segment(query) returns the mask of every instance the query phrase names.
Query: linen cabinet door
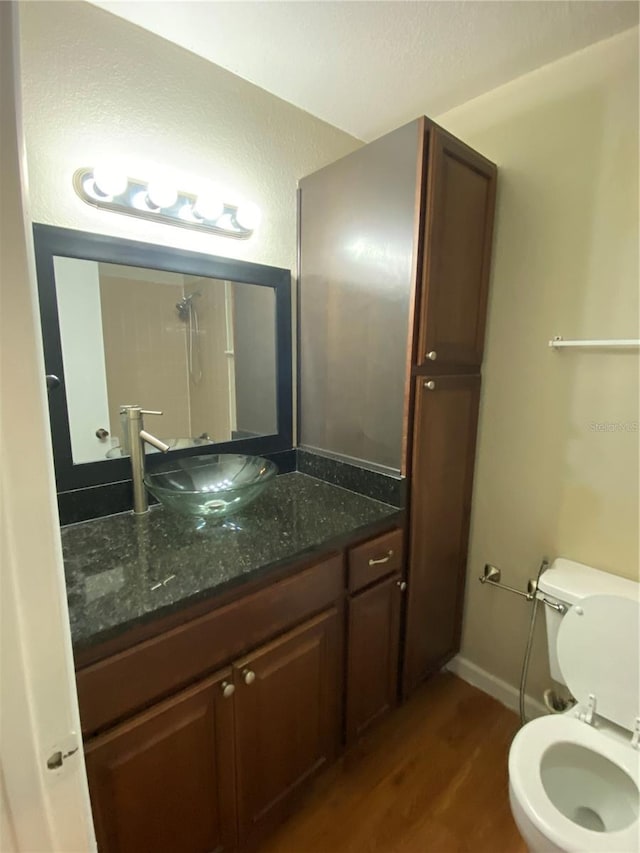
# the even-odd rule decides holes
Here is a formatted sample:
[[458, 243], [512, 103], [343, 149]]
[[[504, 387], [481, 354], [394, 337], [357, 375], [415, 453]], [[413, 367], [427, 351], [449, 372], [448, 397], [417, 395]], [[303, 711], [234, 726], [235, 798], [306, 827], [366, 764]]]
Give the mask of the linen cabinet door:
[[233, 707], [231, 669], [202, 682], [88, 742], [84, 748], [95, 829], [100, 853], [206, 853], [232, 848], [236, 842], [235, 785], [233, 742]]
[[430, 126], [424, 247], [419, 319], [418, 364], [445, 374], [455, 371], [447, 369], [454, 366], [461, 372], [471, 373], [477, 370], [482, 360], [491, 254], [496, 181], [496, 166], [438, 127]]
[[341, 697], [341, 633], [337, 607], [333, 608], [262, 648], [234, 665], [236, 689], [236, 739], [238, 810], [240, 841], [253, 843], [287, 814], [293, 798], [303, 784], [335, 755], [339, 744]]
[[347, 743], [352, 742], [383, 714], [395, 706], [397, 700], [400, 612], [403, 580], [397, 573], [352, 597], [348, 605], [348, 631], [346, 733]]
[[480, 375], [421, 377], [417, 379], [411, 479], [411, 510], [407, 602], [403, 679], [403, 691], [405, 695], [425, 677], [439, 668], [459, 650], [468, 542], [480, 384]]

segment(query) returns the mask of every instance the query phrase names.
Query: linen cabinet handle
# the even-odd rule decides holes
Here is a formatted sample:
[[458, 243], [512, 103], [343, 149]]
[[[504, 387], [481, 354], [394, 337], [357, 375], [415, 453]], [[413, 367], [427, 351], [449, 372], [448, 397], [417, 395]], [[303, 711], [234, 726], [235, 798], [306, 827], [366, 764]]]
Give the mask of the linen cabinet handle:
[[435, 361], [437, 358], [437, 352], [435, 351], [430, 351], [426, 353], [426, 357], [428, 360]]
[[373, 566], [387, 563], [393, 555], [393, 551], [391, 548], [387, 553], [387, 555], [381, 558], [373, 558], [369, 559], [368, 564], [369, 566]]
[[255, 680], [255, 673], [249, 669], [245, 669], [242, 673], [243, 679], [246, 685], [251, 685]]
[[424, 388], [432, 391], [436, 389], [436, 384], [433, 380], [429, 380], [429, 381], [424, 382]]

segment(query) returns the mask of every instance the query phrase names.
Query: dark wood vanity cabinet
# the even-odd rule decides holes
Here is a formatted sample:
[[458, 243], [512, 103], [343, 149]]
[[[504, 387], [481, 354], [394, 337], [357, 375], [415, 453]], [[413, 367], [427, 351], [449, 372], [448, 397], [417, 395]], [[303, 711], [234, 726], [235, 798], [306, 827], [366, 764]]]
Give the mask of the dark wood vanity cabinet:
[[420, 252], [423, 259], [418, 291], [417, 342], [413, 360], [413, 413], [408, 468], [410, 507], [408, 588], [402, 689], [405, 696], [458, 652], [460, 645], [480, 389], [480, 370], [483, 357], [496, 189], [496, 166], [436, 125], [427, 124], [425, 140], [423, 211]]
[[[396, 702], [404, 530], [393, 528], [348, 550], [293, 569], [290, 575], [245, 594], [177, 627], [92, 663], [76, 672], [90, 789], [99, 853], [205, 853], [225, 849], [255, 849], [263, 837], [288, 814], [306, 783], [339, 754], [346, 732], [349, 743]], [[176, 693], [181, 672], [192, 684]]]
[[381, 716], [396, 705], [398, 692], [398, 665], [400, 638], [400, 617], [402, 596], [407, 583], [403, 580], [404, 566], [404, 530], [396, 529], [349, 549], [348, 557], [347, 645], [345, 729], [346, 743], [350, 744]]
[[233, 847], [236, 835], [235, 798], [234, 719], [233, 704], [225, 687], [231, 683], [231, 670], [225, 670], [143, 713], [85, 744], [85, 756], [98, 849], [102, 853], [177, 853], [204, 853]]
[[284, 817], [301, 785], [336, 755], [340, 744], [341, 716], [342, 634], [339, 609], [335, 606], [223, 670], [86, 744], [85, 754], [98, 846], [101, 853], [137, 853], [147, 850], [157, 853], [207, 853], [251, 843]]
[[346, 712], [345, 727], [347, 743], [351, 743], [381, 716], [396, 705], [398, 689], [398, 669], [400, 614], [404, 582], [397, 572], [354, 596], [348, 601], [348, 643]]
[[301, 446], [350, 462], [363, 459], [365, 468], [391, 470], [407, 477], [409, 516], [406, 607], [404, 611], [402, 695], [407, 696], [421, 680], [456, 654], [459, 649], [481, 365], [483, 356], [491, 260], [497, 166], [424, 116], [362, 147], [300, 181], [300, 216], [299, 297], [300, 343], [299, 438]]
[[250, 842], [280, 820], [289, 809], [294, 796], [306, 781], [337, 754], [340, 743], [341, 699], [341, 662], [342, 634], [338, 610], [333, 608], [234, 664], [238, 822], [241, 843]]
[[459, 648], [468, 542], [480, 383], [480, 376], [476, 375], [422, 376], [415, 379], [415, 400], [414, 448], [411, 481], [411, 502], [413, 522], [410, 531], [409, 558], [410, 571], [407, 601], [407, 615], [403, 689], [406, 694], [425, 677], [441, 667]]
[[496, 185], [496, 170], [493, 164], [441, 128], [429, 123], [425, 130], [423, 164], [426, 170], [422, 200], [424, 211], [420, 238], [423, 261], [419, 279], [417, 330], [418, 342], [415, 363], [431, 372], [477, 372], [482, 360], [490, 267]]

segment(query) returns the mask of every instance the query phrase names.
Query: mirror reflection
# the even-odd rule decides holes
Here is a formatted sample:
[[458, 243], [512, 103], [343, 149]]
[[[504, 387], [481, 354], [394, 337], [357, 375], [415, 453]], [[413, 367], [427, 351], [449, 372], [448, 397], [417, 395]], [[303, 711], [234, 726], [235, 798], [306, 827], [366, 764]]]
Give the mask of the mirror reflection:
[[[126, 456], [120, 410], [123, 405], [140, 405], [143, 409], [163, 411], [162, 417], [147, 417], [148, 429], [175, 449], [274, 434], [278, 431], [276, 385], [276, 311], [274, 291], [272, 287], [57, 256], [54, 263], [58, 311], [73, 462], [77, 464]], [[149, 445], [146, 452], [157, 452]]]

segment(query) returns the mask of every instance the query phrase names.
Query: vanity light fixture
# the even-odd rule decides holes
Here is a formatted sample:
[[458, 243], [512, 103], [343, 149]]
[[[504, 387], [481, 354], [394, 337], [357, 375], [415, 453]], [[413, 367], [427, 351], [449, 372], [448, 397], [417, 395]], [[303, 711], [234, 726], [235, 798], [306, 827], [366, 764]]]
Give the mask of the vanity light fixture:
[[178, 198], [178, 192], [176, 188], [165, 182], [157, 180], [153, 180], [148, 183], [147, 187], [146, 198], [145, 200], [151, 210], [167, 210], [172, 208], [175, 204]]
[[129, 177], [108, 166], [98, 166], [91, 168], [82, 168], [76, 171], [73, 177], [73, 183], [76, 193], [84, 202], [98, 208], [163, 223], [176, 225], [238, 239], [248, 239], [260, 223], [261, 215], [259, 208], [252, 201], [236, 205], [225, 202], [214, 187], [206, 187], [197, 195], [178, 190], [168, 182], [156, 179], [148, 181]]
[[121, 195], [126, 190], [127, 184], [127, 179], [125, 174], [119, 172], [115, 169], [107, 166], [99, 166], [93, 169], [92, 179], [94, 192], [100, 197], [105, 198], [110, 198]]
[[199, 194], [193, 207], [192, 213], [200, 220], [209, 221], [215, 221], [223, 215], [225, 206], [222, 197], [212, 192], [205, 191]]
[[239, 206], [236, 213], [236, 220], [241, 227], [253, 231], [259, 224], [261, 217], [260, 211], [257, 205], [251, 202], [248, 202], [243, 205]]

